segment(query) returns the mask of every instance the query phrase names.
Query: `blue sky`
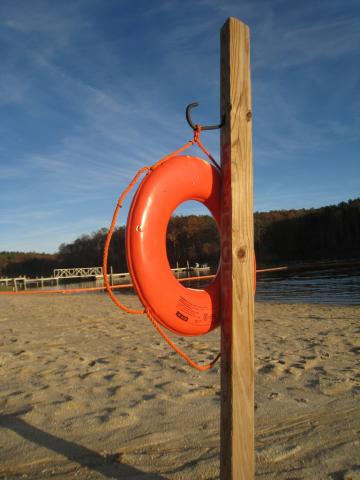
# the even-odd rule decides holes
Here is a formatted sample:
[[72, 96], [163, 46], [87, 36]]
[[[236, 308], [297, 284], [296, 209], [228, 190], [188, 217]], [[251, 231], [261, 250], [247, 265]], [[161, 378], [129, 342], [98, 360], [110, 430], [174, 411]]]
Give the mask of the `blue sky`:
[[[67, 0], [62, 2], [34, 0], [2, 0], [0, 8], [1, 69], [0, 79], [0, 250], [56, 251], [60, 244], [109, 225], [115, 203], [121, 191], [140, 166], [152, 164], [163, 155], [177, 148], [192, 136], [184, 116], [185, 105], [196, 100], [201, 104], [192, 115], [198, 123], [217, 123], [219, 116], [219, 30], [229, 15], [245, 21], [251, 27], [255, 210], [319, 207], [360, 196], [360, 4], [358, 0], [295, 1], [247, 0]], [[203, 142], [218, 157], [219, 132], [203, 133]], [[187, 204], [181, 212], [204, 212], [193, 204]]]

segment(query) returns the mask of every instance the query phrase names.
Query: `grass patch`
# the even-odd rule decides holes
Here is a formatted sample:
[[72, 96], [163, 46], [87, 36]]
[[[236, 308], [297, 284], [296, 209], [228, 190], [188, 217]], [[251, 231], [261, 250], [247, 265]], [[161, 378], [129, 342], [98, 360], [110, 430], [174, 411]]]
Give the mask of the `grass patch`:
[[0, 291], [13, 291], [13, 287], [12, 286], [8, 286], [0, 285]]

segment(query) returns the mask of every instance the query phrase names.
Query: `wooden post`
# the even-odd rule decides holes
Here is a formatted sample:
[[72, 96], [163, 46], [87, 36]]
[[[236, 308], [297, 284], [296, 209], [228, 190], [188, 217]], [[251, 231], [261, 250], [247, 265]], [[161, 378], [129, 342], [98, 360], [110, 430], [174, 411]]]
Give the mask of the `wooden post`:
[[254, 446], [254, 340], [253, 326], [254, 322], [254, 259], [253, 236], [253, 184], [252, 161], [252, 126], [250, 70], [250, 46], [249, 29], [245, 24], [234, 18], [229, 18], [221, 29], [221, 117], [225, 114], [225, 124], [221, 131], [222, 194], [221, 201], [221, 279], [222, 322], [221, 345], [221, 431], [220, 476], [221, 480], [254, 480], [255, 475]]
[[113, 280], [113, 268], [111, 265], [110, 270], [110, 285], [112, 286], [114, 285]]

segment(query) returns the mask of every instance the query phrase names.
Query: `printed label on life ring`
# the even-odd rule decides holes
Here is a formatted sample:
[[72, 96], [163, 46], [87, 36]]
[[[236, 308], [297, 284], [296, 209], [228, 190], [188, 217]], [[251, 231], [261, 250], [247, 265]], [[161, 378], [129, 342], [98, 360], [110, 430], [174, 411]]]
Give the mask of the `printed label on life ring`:
[[182, 314], [181, 312], [177, 311], [176, 314], [177, 317], [184, 321], [188, 321], [188, 317]]
[[184, 297], [180, 295], [177, 305], [177, 309], [176, 316], [181, 319], [197, 325], [206, 324], [212, 321], [214, 316], [209, 308], [203, 307], [192, 303]]

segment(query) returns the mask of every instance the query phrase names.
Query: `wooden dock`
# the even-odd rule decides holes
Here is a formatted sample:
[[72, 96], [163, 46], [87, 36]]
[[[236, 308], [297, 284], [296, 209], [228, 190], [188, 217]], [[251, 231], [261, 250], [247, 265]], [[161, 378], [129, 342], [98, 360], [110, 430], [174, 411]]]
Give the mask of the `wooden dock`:
[[[11, 277], [0, 277], [0, 287], [12, 287], [14, 291], [22, 290], [26, 290], [29, 288], [42, 288], [51, 286], [54, 287], [59, 288], [60, 281], [65, 281], [69, 279], [76, 279], [93, 280], [97, 282], [102, 282], [103, 278], [103, 271], [102, 267], [73, 267], [75, 268], [61, 269], [53, 269], [53, 275], [49, 277], [29, 277], [25, 276]], [[108, 278], [111, 285], [118, 283], [122, 279], [130, 281], [130, 275], [128, 272], [118, 273], [114, 273], [112, 267], [110, 267], [110, 273], [108, 274]], [[197, 273], [203, 272], [209, 270], [211, 267], [178, 267], [171, 269], [174, 273], [174, 274], [193, 271]]]
[[13, 287], [13, 291], [23, 290], [27, 290], [30, 285], [34, 286], [38, 288], [44, 288], [44, 286], [54, 286], [59, 287], [59, 277], [32, 277], [20, 276], [18, 277], [7, 277], [9, 278], [0, 277], [0, 287], [2, 286], [9, 287]]

